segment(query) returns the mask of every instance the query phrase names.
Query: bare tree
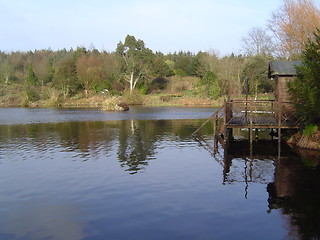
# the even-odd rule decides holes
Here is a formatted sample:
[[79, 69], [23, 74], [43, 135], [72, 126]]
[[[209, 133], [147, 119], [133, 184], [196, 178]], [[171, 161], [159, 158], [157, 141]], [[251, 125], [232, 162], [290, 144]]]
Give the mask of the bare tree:
[[236, 56], [233, 54], [229, 55], [231, 56], [226, 56], [221, 59], [218, 67], [217, 74], [219, 81], [222, 94], [229, 95], [240, 95], [242, 90], [242, 85], [241, 76], [242, 66], [244, 59], [242, 56]]
[[243, 48], [246, 54], [250, 56], [255, 55], [264, 54], [270, 56], [274, 54], [275, 52], [275, 45], [271, 36], [267, 34], [266, 30], [260, 27], [254, 27], [248, 32], [247, 36], [246, 36], [242, 38], [242, 42]]
[[215, 50], [210, 50], [206, 52], [200, 52], [197, 54], [198, 62], [199, 60], [199, 65], [197, 71], [197, 75], [202, 77], [204, 76], [206, 72], [210, 71], [215, 72], [217, 72], [217, 67], [219, 63], [219, 53]]
[[33, 59], [33, 66], [35, 74], [41, 86], [44, 86], [46, 83], [51, 81], [53, 76], [53, 69], [51, 65], [50, 64], [50, 52], [46, 50], [41, 50], [39, 51], [35, 51]]
[[13, 67], [9, 61], [9, 57], [8, 55], [3, 53], [2, 55], [1, 53], [0, 64], [0, 71], [2, 76], [1, 76], [5, 81], [6, 84], [10, 83], [9, 82], [9, 80], [14, 70]]
[[281, 7], [277, 11], [273, 12], [272, 17], [269, 21], [269, 27], [278, 39], [279, 49], [283, 54], [291, 58], [297, 55], [301, 54], [304, 47], [308, 40], [313, 38], [315, 36], [313, 34], [320, 25], [320, 12], [318, 8], [313, 0], [283, 0]]
[[88, 98], [89, 90], [91, 90], [95, 84], [97, 84], [103, 80], [105, 76], [104, 75], [103, 66], [100, 58], [93, 56], [94, 55], [83, 54], [78, 60], [76, 65], [77, 69], [77, 75], [79, 80], [81, 84], [84, 89], [86, 98]]

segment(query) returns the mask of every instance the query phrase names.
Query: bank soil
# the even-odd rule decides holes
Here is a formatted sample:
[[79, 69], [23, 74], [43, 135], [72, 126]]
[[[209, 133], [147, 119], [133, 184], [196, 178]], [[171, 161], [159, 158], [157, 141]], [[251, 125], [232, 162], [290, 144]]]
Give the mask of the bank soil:
[[311, 136], [308, 136], [301, 134], [303, 133], [298, 133], [294, 135], [288, 140], [288, 144], [297, 146], [298, 147], [302, 149], [317, 150], [319, 150], [320, 152], [320, 131], [318, 131]]

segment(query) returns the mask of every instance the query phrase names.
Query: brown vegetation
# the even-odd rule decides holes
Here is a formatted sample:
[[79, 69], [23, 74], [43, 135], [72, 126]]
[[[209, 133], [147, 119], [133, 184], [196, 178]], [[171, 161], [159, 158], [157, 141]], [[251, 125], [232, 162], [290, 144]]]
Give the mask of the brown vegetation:
[[320, 150], [320, 131], [315, 132], [312, 136], [303, 135], [302, 133], [298, 133], [292, 136], [287, 142], [291, 145], [298, 146], [299, 148], [313, 150]]
[[290, 57], [290, 56], [294, 58], [294, 56], [300, 55], [306, 44], [309, 39], [313, 39], [313, 34], [320, 25], [320, 11], [313, 0], [283, 0], [282, 5], [279, 10], [273, 13], [271, 18], [269, 22], [269, 27], [273, 32], [279, 40], [278, 44], [281, 52]]

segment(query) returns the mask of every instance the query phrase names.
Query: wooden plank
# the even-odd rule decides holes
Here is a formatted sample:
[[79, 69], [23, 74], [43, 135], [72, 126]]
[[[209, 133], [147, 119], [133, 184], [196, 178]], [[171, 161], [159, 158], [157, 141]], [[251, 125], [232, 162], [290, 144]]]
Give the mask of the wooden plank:
[[197, 129], [196, 130], [192, 135], [194, 135], [206, 124], [213, 118], [214, 118], [214, 119], [218, 117], [219, 113], [222, 109], [223, 108], [219, 108], [216, 112], [209, 117], [201, 126]]
[[[251, 128], [266, 129], [270, 129], [274, 128], [277, 129], [278, 127], [278, 125], [252, 125], [254, 126], [246, 125], [228, 125], [227, 123], [226, 128], [248, 128], [253, 127]], [[281, 129], [298, 129], [301, 127], [296, 125], [294, 126], [281, 126]]]
[[[276, 102], [273, 100], [250, 100], [246, 101], [242, 100], [233, 100], [232, 103], [233, 106], [231, 110], [231, 118], [228, 118], [228, 111], [229, 101], [225, 101], [224, 106], [224, 123], [227, 128], [270, 128], [284, 129], [299, 128], [297, 119], [291, 118], [283, 118], [282, 114], [282, 106], [289, 104], [293, 104], [288, 102]], [[249, 113], [246, 115], [242, 112]]]

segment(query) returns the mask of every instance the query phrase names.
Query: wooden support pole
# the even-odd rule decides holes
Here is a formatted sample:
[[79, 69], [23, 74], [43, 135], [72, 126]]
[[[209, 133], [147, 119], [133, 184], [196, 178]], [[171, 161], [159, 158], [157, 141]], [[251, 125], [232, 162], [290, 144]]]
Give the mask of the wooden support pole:
[[279, 163], [281, 159], [281, 143], [282, 142], [278, 141], [278, 159]]
[[230, 140], [233, 141], [233, 128], [229, 128], [228, 130], [228, 134], [229, 142]]
[[224, 128], [224, 141], [226, 144], [227, 140], [227, 126], [226, 128], [227, 120], [227, 103], [225, 99], [224, 101], [224, 116], [223, 120]]
[[250, 143], [252, 146], [253, 136], [253, 128], [251, 127], [253, 127], [252, 112], [248, 114], [250, 114], [250, 124], [249, 129], [250, 139]]
[[225, 99], [224, 101], [224, 107], [223, 108], [224, 112], [224, 116], [223, 121], [224, 119], [224, 125], [226, 125], [227, 121], [227, 103]]
[[216, 130], [217, 126], [216, 117], [217, 119], [216, 113], [213, 118], [213, 124], [214, 138], [216, 138]]
[[278, 141], [280, 144], [281, 140], [281, 125], [282, 111], [282, 107], [280, 102], [278, 102]]

